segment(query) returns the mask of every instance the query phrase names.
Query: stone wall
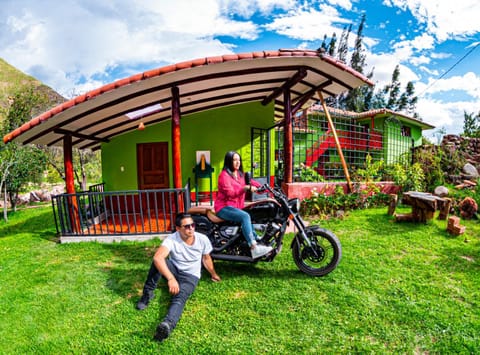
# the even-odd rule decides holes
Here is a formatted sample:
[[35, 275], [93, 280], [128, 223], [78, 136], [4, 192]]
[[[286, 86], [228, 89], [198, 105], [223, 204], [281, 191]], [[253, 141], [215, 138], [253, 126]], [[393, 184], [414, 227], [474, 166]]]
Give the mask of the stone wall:
[[441, 143], [441, 147], [453, 149], [459, 152], [461, 156], [465, 158], [467, 162], [473, 165], [480, 172], [480, 138], [473, 138], [463, 137], [456, 135], [450, 134], [444, 136]]

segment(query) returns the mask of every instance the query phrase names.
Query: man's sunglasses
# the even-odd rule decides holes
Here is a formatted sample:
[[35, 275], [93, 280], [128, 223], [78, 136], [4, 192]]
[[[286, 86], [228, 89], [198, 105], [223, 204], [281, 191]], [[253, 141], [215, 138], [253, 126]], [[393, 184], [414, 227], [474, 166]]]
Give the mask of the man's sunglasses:
[[195, 223], [190, 223], [192, 224], [186, 224], [182, 226], [181, 227], [185, 229], [194, 229], [195, 227]]

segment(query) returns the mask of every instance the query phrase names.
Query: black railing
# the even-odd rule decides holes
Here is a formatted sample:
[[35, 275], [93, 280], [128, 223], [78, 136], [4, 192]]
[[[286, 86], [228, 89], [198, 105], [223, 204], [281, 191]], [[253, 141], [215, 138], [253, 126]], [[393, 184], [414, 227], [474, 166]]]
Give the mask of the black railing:
[[104, 190], [105, 183], [99, 183], [97, 184], [96, 184], [89, 186], [89, 192], [103, 192]]
[[177, 189], [143, 190], [115, 191], [110, 192], [98, 191], [83, 192], [72, 194], [63, 194], [52, 197], [52, 204], [57, 231], [60, 236], [101, 236], [124, 235], [147, 235], [171, 233], [175, 228], [174, 220], [177, 214], [187, 210], [190, 206], [189, 185], [184, 188]]

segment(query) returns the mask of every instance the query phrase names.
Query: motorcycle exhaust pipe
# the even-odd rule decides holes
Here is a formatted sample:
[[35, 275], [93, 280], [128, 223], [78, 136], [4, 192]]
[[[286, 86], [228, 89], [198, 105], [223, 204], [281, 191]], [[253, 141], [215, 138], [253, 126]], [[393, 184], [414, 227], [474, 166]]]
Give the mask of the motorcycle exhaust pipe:
[[218, 260], [228, 261], [245, 262], [252, 262], [253, 259], [251, 257], [243, 256], [238, 256], [222, 254], [213, 254], [212, 252], [211, 256], [213, 259]]

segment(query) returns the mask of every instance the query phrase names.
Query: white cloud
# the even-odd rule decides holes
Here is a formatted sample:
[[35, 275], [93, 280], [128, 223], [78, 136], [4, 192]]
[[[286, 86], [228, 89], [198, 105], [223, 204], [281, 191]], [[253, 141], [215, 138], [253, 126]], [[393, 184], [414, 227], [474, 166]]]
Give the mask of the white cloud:
[[[358, 21], [363, 6], [372, 7], [370, 0], [132, 0], [41, 0], [1, 0], [0, 31], [0, 57], [69, 97], [92, 89], [114, 80], [154, 67], [200, 57], [226, 54], [237, 50], [236, 44], [247, 43], [248, 50], [262, 49], [280, 46], [273, 35], [283, 36], [286, 44], [304, 48], [318, 46], [324, 35], [331, 36], [335, 31], [338, 40], [345, 25]], [[396, 42], [386, 34], [398, 19], [383, 18], [384, 23], [377, 23], [380, 33], [364, 37], [368, 68], [375, 67], [374, 80], [379, 88], [390, 82], [395, 65], [400, 64], [400, 78], [403, 88], [408, 81], [414, 81], [417, 94], [427, 90], [420, 98], [417, 109], [425, 121], [448, 130], [458, 130], [457, 124], [463, 125], [463, 111], [478, 112], [480, 99], [480, 75], [473, 72], [435, 81], [439, 74], [448, 69], [442, 62], [450, 58], [451, 64], [462, 55], [452, 52], [449, 39], [465, 39], [472, 34], [480, 32], [478, 0], [435, 1], [413, 0], [384, 0], [384, 4], [398, 8], [397, 17], [409, 11], [417, 21], [410, 21], [405, 30], [398, 28], [395, 34], [397, 41], [403, 34], [403, 40]], [[390, 47], [382, 53], [372, 51], [378, 43], [390, 41]], [[348, 40], [352, 46], [356, 34], [354, 28]], [[466, 41], [463, 49], [473, 46]], [[436, 45], [443, 42], [444, 46], [439, 50]], [[468, 70], [478, 70], [473, 65]]]
[[434, 47], [434, 38], [430, 35], [424, 33], [421, 35], [416, 37], [411, 40], [407, 40], [399, 42], [394, 45], [394, 49], [408, 48], [409, 51], [418, 51], [435, 48]]
[[438, 53], [433, 52], [429, 55], [433, 58], [436, 59], [443, 59], [450, 58], [452, 55], [453, 54], [447, 53], [438, 52]]
[[118, 1], [102, 2], [67, 0], [61, 2], [50, 0], [39, 2], [24, 0], [2, 0], [2, 10], [10, 14], [6, 19], [0, 21], [0, 57], [9, 62], [14, 62], [17, 68], [32, 75], [64, 94], [71, 92], [74, 85], [89, 88], [99, 85], [96, 77], [108, 75], [108, 72], [124, 65], [134, 68], [146, 63], [157, 66], [199, 57], [232, 53], [233, 44], [218, 40], [213, 36], [226, 36], [251, 40], [258, 37], [258, 28], [252, 21], [235, 21], [221, 13], [219, 5], [215, 0], [192, 1], [188, 0], [163, 0], [154, 2], [136, 1], [119, 3]]
[[[296, 6], [296, 0], [220, 0], [220, 7], [224, 13], [229, 14], [234, 14], [240, 16], [244, 18], [248, 18], [252, 16], [257, 12], [263, 15], [269, 15], [273, 10], [278, 9], [288, 11]], [[201, 1], [198, 2], [200, 5]]]
[[[480, 112], [480, 108], [478, 104], [473, 103], [470, 101], [459, 101], [448, 103], [439, 100], [419, 99], [417, 106], [417, 110], [423, 121], [433, 125], [438, 129], [445, 128], [447, 133], [452, 134], [458, 134], [463, 132], [464, 112], [471, 113], [476, 113]], [[431, 130], [425, 133], [428, 136], [432, 136], [435, 130]]]
[[419, 71], [420, 70], [428, 74], [428, 75], [435, 76], [435, 77], [439, 75], [439, 74], [438, 70], [427, 68], [426, 66], [420, 65], [418, 67]]
[[350, 22], [342, 18], [337, 9], [329, 5], [321, 4], [318, 10], [312, 7], [299, 7], [288, 12], [287, 14], [278, 16], [270, 23], [264, 26], [265, 30], [273, 31], [291, 38], [311, 41], [323, 39], [324, 35], [330, 36], [332, 33], [337, 32], [337, 39], [342, 31], [334, 24], [346, 24]]
[[332, 6], [338, 6], [346, 10], [351, 10], [352, 8], [352, 2], [349, 0], [327, 0], [328, 3]]
[[423, 65], [421, 64], [426, 64], [430, 63], [431, 60], [430, 57], [429, 57], [423, 55], [416, 57], [412, 57], [410, 61], [413, 65], [418, 66]]
[[447, 93], [451, 92], [455, 90], [463, 92], [467, 95], [478, 101], [478, 105], [480, 106], [480, 76], [472, 72], [468, 72], [460, 76], [454, 76], [449, 78], [436, 80], [430, 79], [427, 85], [423, 84], [418, 84], [420, 85], [416, 87], [422, 89], [418, 92], [430, 96], [441, 93]]
[[[417, 111], [424, 121], [434, 125], [438, 128], [445, 128], [448, 133], [453, 133], [457, 134], [463, 131], [464, 112], [471, 113], [476, 113], [480, 112], [480, 76], [470, 72], [461, 76], [457, 76], [446, 79], [441, 79], [437, 81], [431, 81], [426, 85], [421, 83], [417, 85], [418, 93], [421, 94], [417, 106]], [[463, 92], [467, 95], [474, 98], [474, 100], [462, 100], [454, 99], [449, 101], [447, 93], [454, 93]], [[442, 99], [433, 99], [443, 93]], [[431, 136], [432, 132], [426, 134]]]
[[462, 0], [450, 1], [446, 0], [440, 1], [408, 0], [385, 0], [384, 5], [400, 7], [404, 11], [408, 9], [419, 22], [426, 24], [427, 33], [434, 35], [440, 42], [453, 38], [459, 39], [465, 38], [478, 32], [479, 28], [478, 21], [478, 15], [480, 12], [480, 5], [478, 0]]
[[415, 82], [419, 79], [418, 75], [407, 66], [401, 64], [402, 60], [399, 59], [404, 55], [398, 52], [394, 52], [390, 53], [367, 53], [367, 64], [369, 69], [365, 72], [370, 72], [370, 68], [374, 68], [374, 77], [373, 79], [378, 87], [382, 87], [391, 82], [393, 72], [396, 66], [399, 65], [400, 75], [399, 80], [403, 83], [402, 87], [404, 87], [407, 82], [411, 81]]

